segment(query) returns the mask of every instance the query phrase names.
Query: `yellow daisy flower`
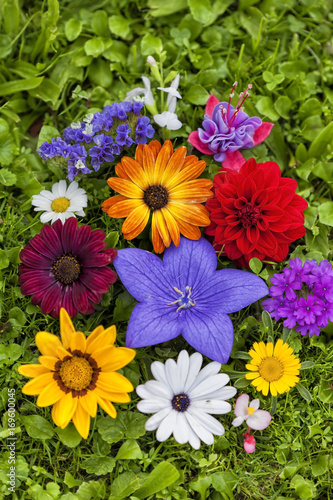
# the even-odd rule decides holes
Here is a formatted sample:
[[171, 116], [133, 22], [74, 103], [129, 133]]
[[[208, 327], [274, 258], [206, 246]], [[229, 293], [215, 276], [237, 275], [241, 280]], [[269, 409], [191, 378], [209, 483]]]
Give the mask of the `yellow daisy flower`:
[[151, 213], [152, 240], [155, 253], [162, 253], [165, 247], [169, 247], [172, 241], [178, 247], [180, 240], [180, 234], [192, 240], [197, 240], [202, 236], [198, 226], [206, 226], [210, 225], [209, 212], [202, 204], [213, 197], [213, 182], [208, 179], [196, 179], [206, 168], [206, 163], [197, 159], [195, 155], [186, 156], [186, 147], [180, 147], [174, 153], [171, 141], [167, 140], [162, 146], [158, 141], [152, 141], [148, 144], [138, 146], [135, 155], [135, 160], [129, 157], [123, 157], [121, 163], [117, 164], [115, 171], [118, 177], [112, 177], [107, 180], [108, 185], [119, 194], [108, 199], [102, 204], [102, 210], [114, 218], [126, 218], [121, 230], [127, 240], [131, 240], [139, 235], [149, 222]]
[[136, 354], [133, 349], [114, 346], [116, 335], [116, 327], [112, 326], [106, 329], [99, 325], [87, 338], [82, 332], [76, 331], [66, 310], [61, 307], [60, 314], [60, 321], [61, 341], [56, 335], [43, 331], [37, 333], [35, 341], [38, 348], [42, 354], [39, 358], [39, 364], [32, 364], [24, 365], [18, 368], [19, 374], [32, 378], [22, 389], [23, 393], [29, 395], [38, 395], [37, 406], [42, 407], [53, 405], [52, 416], [55, 424], [63, 429], [72, 420], [78, 432], [85, 440], [88, 436], [90, 427], [90, 417], [96, 417], [98, 403], [111, 418], [116, 418], [116, 409], [110, 401], [118, 403], [125, 403], [131, 400], [127, 393], [134, 390], [130, 381], [115, 371], [130, 363]]
[[251, 372], [245, 375], [246, 379], [252, 380], [251, 384], [265, 396], [270, 392], [274, 396], [288, 392], [299, 380], [299, 370], [301, 365], [299, 360], [293, 353], [293, 349], [280, 338], [274, 347], [272, 343], [257, 342], [253, 344], [253, 348], [249, 352], [252, 359], [250, 363], [245, 366]]

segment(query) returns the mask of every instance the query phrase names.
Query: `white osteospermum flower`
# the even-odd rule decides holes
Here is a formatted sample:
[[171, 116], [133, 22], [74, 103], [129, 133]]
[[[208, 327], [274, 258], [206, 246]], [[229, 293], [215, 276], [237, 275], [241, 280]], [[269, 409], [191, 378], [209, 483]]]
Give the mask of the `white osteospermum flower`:
[[85, 190], [81, 188], [78, 188], [78, 183], [75, 181], [71, 182], [68, 187], [66, 180], [62, 180], [52, 185], [52, 191], [44, 190], [32, 197], [32, 203], [35, 211], [45, 211], [40, 217], [41, 222], [44, 223], [51, 221], [52, 223], [59, 219], [63, 222], [69, 217], [84, 216], [85, 214], [82, 209], [87, 206], [87, 196]]
[[201, 440], [208, 445], [212, 445], [214, 441], [214, 435], [224, 435], [224, 428], [221, 423], [209, 414], [221, 414], [228, 413], [231, 409], [231, 405], [225, 401], [233, 397], [236, 393], [236, 389], [230, 386], [225, 387], [230, 380], [228, 375], [219, 372], [222, 364], [213, 361], [201, 370], [203, 357], [199, 352], [189, 356], [186, 350], [182, 350], [178, 356], [177, 363], [172, 359], [168, 359], [165, 364], [157, 361], [152, 363], [151, 370], [156, 380], [151, 380], [136, 388], [136, 392], [143, 400], [138, 403], [137, 408], [144, 413], [156, 413], [148, 419], [145, 425], [146, 430], [151, 431], [157, 429], [156, 437], [158, 441], [165, 441], [172, 434], [177, 442], [181, 444], [188, 442], [195, 449], [199, 449]]
[[258, 410], [260, 403], [259, 399], [253, 399], [249, 406], [249, 395], [243, 394], [237, 398], [234, 412], [236, 416], [232, 423], [233, 426], [238, 427], [245, 421], [248, 427], [254, 430], [262, 430], [268, 427], [271, 420], [271, 416], [268, 411]]

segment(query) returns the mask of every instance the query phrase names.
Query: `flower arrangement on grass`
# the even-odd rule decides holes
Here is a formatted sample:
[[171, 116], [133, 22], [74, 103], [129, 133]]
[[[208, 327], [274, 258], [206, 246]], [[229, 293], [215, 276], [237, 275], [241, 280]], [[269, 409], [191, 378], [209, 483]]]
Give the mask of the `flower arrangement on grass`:
[[274, 274], [271, 280], [273, 285], [270, 289], [270, 294], [272, 298], [266, 299], [263, 303], [264, 309], [270, 312], [271, 316], [278, 321], [279, 319], [284, 318], [283, 325], [288, 328], [294, 328], [303, 335], [309, 334], [310, 337], [320, 334], [321, 329], [326, 327], [330, 321], [333, 321], [333, 273], [332, 264], [326, 260], [318, 263], [314, 260], [303, 263], [298, 257], [289, 261], [289, 267], [284, 269], [282, 273]]
[[109, 186], [120, 194], [110, 198], [102, 204], [102, 209], [111, 217], [127, 217], [121, 229], [125, 238], [131, 240], [138, 236], [147, 225], [152, 211], [152, 217], [151, 221], [153, 246], [156, 253], [162, 253], [165, 247], [169, 247], [172, 241], [178, 247], [180, 240], [180, 234], [196, 241], [202, 236], [198, 226], [208, 226], [210, 222], [207, 209], [201, 204], [213, 196], [211, 189], [213, 183], [209, 179], [196, 179], [205, 169], [206, 164], [195, 156], [186, 156], [186, 147], [180, 147], [174, 153], [171, 141], [167, 140], [162, 146], [158, 141], [152, 141], [146, 146], [137, 146], [135, 160], [128, 157], [123, 157], [121, 163], [117, 165], [115, 170], [118, 177], [110, 177], [107, 182]]
[[210, 213], [211, 225], [206, 228], [205, 233], [211, 237], [215, 249], [235, 262], [240, 266], [248, 267], [249, 261], [253, 258], [274, 262], [280, 262], [286, 259], [290, 244], [305, 235], [304, 218], [303, 211], [308, 207], [307, 202], [300, 196], [295, 193], [297, 185], [295, 180], [281, 177], [280, 167], [275, 162], [256, 163], [255, 159], [250, 159], [240, 168], [239, 172], [221, 172], [214, 177], [214, 197], [207, 201], [206, 205]]
[[18, 371], [22, 375], [33, 379], [23, 386], [22, 392], [27, 395], [38, 395], [37, 406], [44, 407], [53, 405], [52, 412], [52, 417], [56, 425], [63, 429], [72, 420], [78, 432], [85, 440], [88, 436], [90, 427], [90, 418], [96, 416], [98, 404], [110, 417], [115, 418], [117, 414], [116, 410], [112, 402], [121, 403], [126, 403], [130, 401], [128, 393], [134, 390], [131, 382], [117, 371], [131, 362], [136, 354], [134, 350], [122, 347], [115, 347], [114, 343], [116, 339], [116, 327], [112, 326], [106, 329], [99, 325], [87, 338], [82, 332], [76, 331], [66, 309], [60, 308], [60, 323], [61, 341], [56, 335], [43, 331], [36, 334], [36, 344], [42, 355], [38, 359], [40, 364], [31, 364], [19, 366]]
[[203, 359], [201, 354], [195, 353], [190, 356], [186, 350], [182, 350], [178, 355], [177, 362], [172, 359], [168, 359], [165, 364], [156, 361], [151, 364], [151, 370], [155, 378], [136, 388], [137, 394], [143, 399], [137, 404], [139, 411], [146, 413], [156, 413], [148, 419], [145, 425], [146, 430], [151, 431], [157, 429], [156, 435], [157, 441], [165, 441], [172, 433], [175, 440], [181, 444], [189, 443], [195, 450], [200, 448], [200, 440], [209, 445], [214, 443], [214, 435], [223, 435], [225, 430], [222, 424], [209, 414], [224, 414], [230, 412], [231, 404], [225, 401], [231, 398], [236, 394], [236, 388], [226, 385], [230, 380], [228, 375], [220, 372], [221, 364], [216, 362], [210, 363], [201, 369]]
[[246, 307], [267, 294], [268, 288], [262, 279], [248, 272], [234, 269], [225, 269], [217, 271], [217, 258], [213, 247], [207, 240], [200, 238], [197, 242], [182, 237], [178, 247], [171, 245], [164, 253], [163, 261], [153, 254], [143, 250], [133, 248], [119, 250], [114, 263], [117, 272], [125, 287], [138, 302], [133, 311], [127, 328], [126, 343], [127, 347], [141, 347], [166, 342], [182, 334], [185, 340], [199, 352], [216, 361], [224, 364], [228, 361], [233, 343], [233, 325], [228, 315]]
[[107, 266], [115, 259], [117, 252], [112, 248], [105, 249], [105, 233], [98, 229], [92, 230], [88, 224], [78, 227], [77, 218], [69, 217], [64, 224], [59, 220], [50, 226], [46, 225], [41, 229], [41, 233], [33, 237], [20, 253], [20, 258], [22, 262], [19, 267], [19, 281], [23, 295], [32, 295], [31, 304], [39, 305], [43, 314], [49, 314], [57, 318], [63, 306], [71, 317], [76, 316], [80, 312], [84, 314], [91, 314], [102, 298], [102, 294], [107, 292], [112, 284], [116, 281], [116, 273]]

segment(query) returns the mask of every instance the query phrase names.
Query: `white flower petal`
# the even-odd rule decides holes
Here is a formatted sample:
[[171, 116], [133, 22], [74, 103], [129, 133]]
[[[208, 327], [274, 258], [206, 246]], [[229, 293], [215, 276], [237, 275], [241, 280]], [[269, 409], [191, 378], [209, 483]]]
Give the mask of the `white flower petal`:
[[215, 375], [219, 372], [221, 368], [221, 364], [219, 363], [214, 361], [205, 366], [200, 372], [189, 389], [188, 389], [190, 393], [195, 387], [196, 387], [203, 381], [209, 377]]
[[58, 196], [60, 197], [64, 197], [66, 194], [67, 188], [67, 184], [66, 180], [60, 180], [59, 182], [54, 185], [58, 184]]
[[272, 417], [268, 411], [260, 410], [256, 410], [253, 414], [249, 415], [247, 419], [246, 420], [247, 425], [252, 429], [257, 430], [262, 430], [268, 427]]
[[224, 428], [220, 422], [210, 415], [201, 410], [200, 410], [196, 408], [195, 409], [190, 406], [188, 409], [186, 414], [191, 414], [195, 419], [199, 421], [201, 425], [207, 429], [210, 432], [217, 435], [223, 435], [224, 433]]
[[168, 383], [166, 375], [165, 370], [164, 364], [158, 361], [154, 361], [151, 365], [151, 371], [155, 379], [163, 384]]
[[76, 216], [80, 216], [81, 217], [85, 216], [85, 212], [82, 210], [78, 211], [76, 211]]
[[52, 211], [51, 205], [51, 201], [45, 199], [45, 201], [41, 201], [37, 203], [32, 202], [32, 205], [36, 207], [34, 210], [37, 211]]
[[242, 394], [237, 398], [234, 411], [235, 415], [238, 417], [240, 416], [245, 418], [248, 414], [249, 395], [245, 394]]
[[70, 200], [70, 196], [76, 192], [82, 190], [85, 194], [85, 192], [82, 188], [78, 188], [78, 182], [76, 181], [72, 181], [68, 186], [67, 188], [66, 197], [68, 197]]
[[182, 97], [178, 91], [178, 90], [175, 89], [171, 87], [166, 88], [158, 87], [156, 87], [160, 90], [169, 94], [168, 99], [170, 96], [170, 101], [172, 97], [175, 97], [179, 99], [182, 99]]
[[[53, 201], [56, 199], [56, 195], [55, 197], [54, 194], [49, 191], [45, 190], [43, 190], [39, 193], [40, 194], [35, 196], [40, 196], [50, 200]], [[34, 197], [33, 198], [34, 200]]]
[[198, 408], [206, 412], [213, 414], [223, 414], [227, 413], [231, 411], [231, 407], [230, 403], [223, 401], [215, 399], [206, 399], [204, 400], [199, 400], [191, 402], [192, 409], [193, 408]]
[[189, 394], [190, 398], [195, 398], [200, 396], [203, 398], [213, 391], [223, 387], [229, 380], [229, 376], [225, 374], [221, 373], [216, 375], [211, 376], [202, 381], [200, 384], [195, 386], [194, 389], [191, 389]]
[[185, 383], [189, 372], [189, 367], [190, 365], [188, 352], [185, 350], [183, 350], [179, 353], [177, 361], [179, 379], [179, 383], [180, 391], [184, 392]]
[[138, 87], [126, 93], [126, 100], [128, 100], [132, 101], [133, 97], [135, 97], [145, 93], [146, 91], [146, 89], [144, 88]]
[[184, 387], [184, 391], [185, 393], [189, 391], [195, 380], [200, 370], [202, 364], [203, 358], [201, 354], [197, 352], [193, 354], [192, 354], [189, 359], [189, 368], [187, 378]]
[[[207, 394], [205, 394], [205, 398], [210, 399], [218, 399], [227, 400], [233, 397], [234, 397], [237, 392], [237, 389], [231, 386], [227, 386], [222, 388], [215, 391], [210, 392]], [[200, 400], [201, 396], [200, 395], [194, 398], [192, 396], [192, 400]]]
[[152, 399], [144, 399], [140, 401], [137, 405], [138, 410], [143, 413], [155, 413], [167, 407], [170, 409], [170, 403], [168, 406], [168, 403], [166, 399], [156, 398]]
[[170, 408], [166, 408], [161, 410], [147, 420], [145, 424], [145, 427], [147, 431], [151, 431], [155, 430], [159, 426], [162, 421], [169, 413], [173, 411], [171, 407]]
[[181, 393], [183, 388], [180, 384], [180, 380], [178, 366], [176, 362], [172, 359], [168, 359], [165, 363], [165, 371], [167, 380], [172, 390], [174, 395]]
[[245, 420], [245, 418], [240, 416], [238, 417], [237, 417], [232, 421], [232, 425], [235, 427], [237, 427], [241, 425]]
[[[200, 447], [201, 443], [199, 438], [192, 428], [193, 427], [189, 425], [189, 443], [194, 449], [198, 450]], [[187, 417], [186, 418], [187, 420]]]
[[252, 401], [249, 406], [255, 410], [259, 410], [258, 409], [260, 405], [260, 401], [259, 399], [256, 399], [252, 400]]
[[63, 197], [58, 193], [60, 192], [59, 187], [59, 183], [55, 183], [52, 187], [52, 193], [55, 197], [55, 199], [61, 197]]
[[176, 441], [181, 444], [185, 444], [189, 439], [190, 435], [189, 431], [190, 427], [188, 422], [186, 418], [185, 419], [185, 414], [180, 412], [175, 412], [177, 413], [177, 417], [175, 427], [174, 425], [173, 435]]
[[45, 212], [40, 216], [40, 220], [43, 224], [49, 222], [54, 216], [54, 212]]
[[156, 396], [159, 397], [163, 397], [171, 401], [174, 395], [170, 387], [167, 385], [155, 380], [151, 380], [142, 385], [138, 386], [136, 390], [139, 396], [145, 398], [151, 398]]
[[180, 74], [178, 73], [172, 82], [171, 85], [172, 88], [177, 89], [179, 85], [180, 78]]
[[159, 441], [164, 441], [169, 438], [172, 433], [173, 433], [177, 419], [177, 412], [173, 410], [162, 420], [162, 421], [159, 426], [156, 433], [156, 439]]
[[203, 426], [202, 427], [201, 423], [195, 418], [196, 417], [188, 412], [186, 412], [186, 418], [191, 426], [191, 427], [194, 432], [198, 437], [200, 439], [205, 443], [211, 446], [214, 442], [214, 437], [212, 433]]

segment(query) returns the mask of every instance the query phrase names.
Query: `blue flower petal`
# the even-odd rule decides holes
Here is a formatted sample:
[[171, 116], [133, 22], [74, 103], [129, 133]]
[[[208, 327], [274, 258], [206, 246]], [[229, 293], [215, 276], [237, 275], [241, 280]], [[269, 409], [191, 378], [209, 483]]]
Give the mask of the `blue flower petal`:
[[215, 251], [213, 247], [206, 239], [201, 238], [195, 242], [184, 237], [181, 237], [179, 246], [177, 247], [173, 244], [165, 250], [163, 261], [165, 272], [173, 286], [178, 287], [182, 292], [188, 286], [193, 288], [203, 280], [208, 282], [211, 276], [215, 272], [217, 264], [217, 259]]
[[182, 333], [187, 342], [199, 352], [216, 361], [225, 364], [229, 359], [233, 343], [233, 326], [229, 317], [221, 312], [217, 311], [207, 311], [198, 313], [194, 307], [182, 314], [184, 318]]
[[199, 309], [200, 311], [209, 310], [213, 308], [228, 314], [238, 311], [260, 299], [269, 293], [268, 287], [262, 279], [249, 272], [232, 269], [217, 270], [208, 280], [203, 280], [193, 291], [192, 298], [198, 303], [192, 309]]
[[181, 333], [183, 321], [170, 306], [161, 306], [159, 303], [152, 300], [146, 303], [142, 302], [135, 306], [130, 319], [126, 335], [126, 346], [135, 348], [158, 344], [172, 339], [176, 337]]
[[145, 301], [152, 298], [161, 299], [165, 305], [175, 300], [175, 293], [172, 288], [175, 285], [171, 285], [170, 280], [165, 271], [161, 259], [151, 253], [144, 250], [131, 248], [119, 250], [116, 258], [113, 262], [119, 277], [127, 290], [137, 301]]

